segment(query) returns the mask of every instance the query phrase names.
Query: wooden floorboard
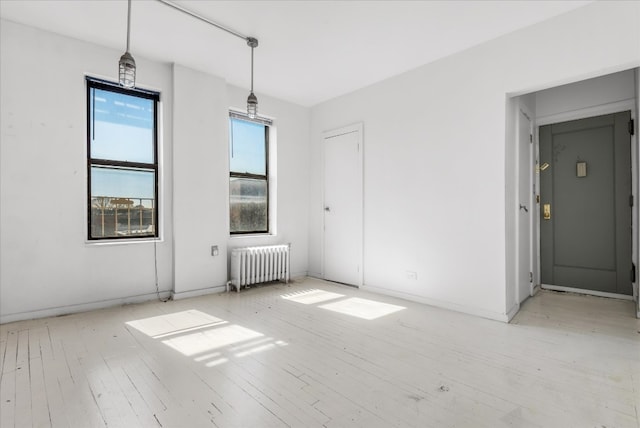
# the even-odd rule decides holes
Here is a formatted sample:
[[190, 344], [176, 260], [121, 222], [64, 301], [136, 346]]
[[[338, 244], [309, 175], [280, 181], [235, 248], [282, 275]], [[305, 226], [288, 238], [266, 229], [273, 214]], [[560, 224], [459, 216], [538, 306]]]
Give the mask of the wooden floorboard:
[[303, 279], [287, 284], [275, 283], [235, 293], [225, 293], [164, 303], [156, 301], [72, 315], [0, 325], [0, 427], [489, 427], [555, 427], [640, 428], [640, 321], [635, 318], [633, 302], [545, 291], [526, 301], [510, 325], [380, 295], [314, 279]]

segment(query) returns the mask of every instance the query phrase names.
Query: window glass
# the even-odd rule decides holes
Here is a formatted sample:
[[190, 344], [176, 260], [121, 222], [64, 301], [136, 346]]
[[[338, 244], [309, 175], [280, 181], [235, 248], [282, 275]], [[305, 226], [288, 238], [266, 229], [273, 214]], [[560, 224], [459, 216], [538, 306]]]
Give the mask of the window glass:
[[91, 189], [92, 197], [96, 196], [119, 195], [123, 197], [129, 197], [150, 199], [154, 199], [155, 189], [155, 172], [152, 170], [119, 169], [103, 167], [92, 167], [91, 178]]
[[267, 191], [267, 180], [239, 178], [232, 177], [230, 181], [230, 216], [231, 230], [236, 233], [259, 232], [268, 232], [268, 221], [267, 214], [268, 210]]
[[158, 237], [158, 215], [157, 204], [158, 172], [156, 138], [157, 133], [156, 114], [158, 94], [135, 90], [126, 90], [114, 84], [87, 78], [88, 96], [87, 132], [88, 144], [88, 239], [114, 239], [150, 237]]
[[231, 144], [230, 170], [234, 172], [239, 173], [262, 175], [266, 175], [266, 155], [265, 132], [265, 125], [257, 123], [231, 118], [230, 122]]
[[104, 159], [133, 162], [154, 163], [154, 100], [147, 99], [100, 89], [91, 88], [90, 115], [91, 119], [89, 124], [91, 136], [91, 157], [97, 159]]
[[269, 233], [269, 201], [268, 164], [267, 160], [269, 127], [264, 124], [232, 117], [230, 121], [230, 230], [232, 234], [253, 233]]

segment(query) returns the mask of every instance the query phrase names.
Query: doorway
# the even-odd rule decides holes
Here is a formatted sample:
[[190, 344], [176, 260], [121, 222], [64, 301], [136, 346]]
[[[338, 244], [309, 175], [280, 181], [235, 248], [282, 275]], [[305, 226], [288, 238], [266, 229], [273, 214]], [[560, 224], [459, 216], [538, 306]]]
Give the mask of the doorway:
[[542, 288], [569, 288], [589, 291], [595, 294], [633, 296], [632, 233], [631, 137], [629, 130], [631, 111], [616, 113], [541, 126], [539, 130], [540, 174], [540, 267]]
[[357, 124], [325, 133], [323, 137], [324, 169], [324, 208], [323, 259], [323, 279], [360, 287], [363, 280], [363, 155], [362, 124]]

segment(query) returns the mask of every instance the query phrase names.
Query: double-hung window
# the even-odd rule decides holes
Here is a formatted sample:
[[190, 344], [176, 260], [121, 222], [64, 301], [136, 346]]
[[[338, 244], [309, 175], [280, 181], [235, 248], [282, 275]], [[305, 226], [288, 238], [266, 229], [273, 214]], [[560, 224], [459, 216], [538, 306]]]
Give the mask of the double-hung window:
[[269, 233], [269, 128], [270, 122], [265, 120], [252, 120], [238, 113], [230, 112], [230, 234], [246, 234]]
[[115, 239], [126, 239], [158, 237], [158, 183], [157, 110], [159, 99], [159, 93], [135, 89], [125, 89], [116, 84], [87, 77], [87, 158], [88, 180], [88, 240]]

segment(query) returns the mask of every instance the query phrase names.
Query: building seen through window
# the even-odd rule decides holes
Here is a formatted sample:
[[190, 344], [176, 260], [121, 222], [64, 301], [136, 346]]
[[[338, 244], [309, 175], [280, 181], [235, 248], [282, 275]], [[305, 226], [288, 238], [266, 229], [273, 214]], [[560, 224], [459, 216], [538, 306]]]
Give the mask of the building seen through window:
[[230, 230], [232, 234], [269, 233], [269, 191], [268, 174], [269, 126], [266, 124], [232, 116], [230, 120]]
[[145, 91], [124, 89], [115, 84], [87, 78], [87, 93], [88, 212], [88, 236], [89, 240], [110, 239], [128, 239], [158, 236], [157, 104], [159, 100], [159, 94]]

